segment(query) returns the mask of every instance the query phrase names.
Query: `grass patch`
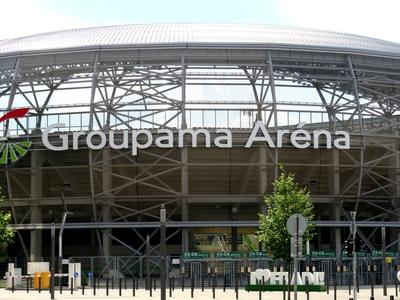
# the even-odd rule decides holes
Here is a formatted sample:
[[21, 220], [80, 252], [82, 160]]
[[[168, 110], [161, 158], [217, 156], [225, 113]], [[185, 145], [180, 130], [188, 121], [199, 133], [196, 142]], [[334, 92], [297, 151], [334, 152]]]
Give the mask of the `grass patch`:
[[[288, 290], [288, 286], [286, 285], [246, 285], [245, 288], [246, 291], [283, 291], [283, 289]], [[322, 292], [326, 291], [326, 286], [322, 285], [310, 285], [307, 287], [304, 285], [297, 285], [297, 290], [302, 292], [306, 291], [306, 288], [308, 288], [308, 291], [313, 292]], [[294, 287], [291, 285], [289, 290], [293, 291]]]

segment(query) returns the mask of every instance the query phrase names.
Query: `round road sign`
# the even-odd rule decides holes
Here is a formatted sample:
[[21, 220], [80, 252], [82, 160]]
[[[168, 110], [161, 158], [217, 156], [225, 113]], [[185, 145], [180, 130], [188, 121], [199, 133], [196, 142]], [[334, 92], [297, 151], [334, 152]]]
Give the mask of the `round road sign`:
[[291, 236], [296, 236], [296, 234], [301, 237], [304, 233], [306, 229], [307, 225], [307, 220], [302, 215], [298, 214], [294, 214], [288, 218], [286, 225], [286, 227], [288, 231]]

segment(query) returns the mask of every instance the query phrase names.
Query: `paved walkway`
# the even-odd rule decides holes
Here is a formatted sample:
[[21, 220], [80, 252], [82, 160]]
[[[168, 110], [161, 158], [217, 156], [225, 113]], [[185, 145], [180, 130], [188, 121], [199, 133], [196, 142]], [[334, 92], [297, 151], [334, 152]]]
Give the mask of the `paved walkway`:
[[[122, 295], [120, 298], [118, 289], [111, 290], [107, 297], [105, 289], [96, 290], [96, 296], [93, 295], [93, 289], [85, 289], [85, 295], [83, 295], [81, 290], [74, 291], [72, 296], [69, 291], [64, 290], [61, 296], [58, 290], [55, 294], [55, 299], [96, 299], [100, 300], [113, 299], [125, 299], [156, 300], [160, 299], [160, 289], [154, 290], [151, 298], [149, 292], [142, 289], [137, 290], [134, 298], [133, 296], [132, 289], [122, 290]], [[50, 295], [48, 291], [43, 291], [40, 293], [31, 290], [28, 294], [25, 290], [19, 290], [12, 293], [10, 290], [0, 289], [0, 299], [14, 300], [12, 299], [37, 300], [50, 299]], [[167, 299], [186, 300], [191, 300], [191, 291], [187, 289], [183, 292], [179, 289], [175, 289], [171, 299], [169, 296], [169, 291], [167, 288]], [[222, 289], [217, 289], [215, 297], [216, 300], [236, 300], [235, 290], [227, 289], [225, 294]], [[207, 288], [202, 293], [201, 289], [195, 289], [193, 300], [204, 300], [213, 299], [212, 290]], [[375, 300], [390, 300], [389, 295], [395, 295], [395, 291], [394, 287], [388, 287], [388, 296], [384, 297], [382, 291], [382, 287], [375, 287]], [[326, 292], [310, 293], [310, 300], [334, 300], [333, 289], [328, 295]], [[259, 300], [259, 292], [247, 292], [243, 290], [239, 290], [239, 299], [244, 300]], [[262, 300], [283, 300], [283, 292], [265, 292], [261, 294]], [[370, 291], [369, 287], [361, 287], [358, 296], [358, 300], [370, 300]], [[348, 294], [348, 289], [340, 288], [337, 292], [337, 300], [346, 300], [350, 298]], [[306, 296], [304, 292], [299, 292], [298, 296], [298, 300], [306, 300]], [[290, 299], [294, 300], [293, 292]], [[394, 299], [400, 299], [398, 296]], [[288, 299], [287, 293], [285, 298]]]

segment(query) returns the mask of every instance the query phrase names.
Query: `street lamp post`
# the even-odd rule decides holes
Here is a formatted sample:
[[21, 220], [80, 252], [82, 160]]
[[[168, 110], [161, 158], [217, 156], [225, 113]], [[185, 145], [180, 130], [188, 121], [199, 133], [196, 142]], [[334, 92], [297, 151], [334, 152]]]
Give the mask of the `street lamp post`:
[[161, 300], [166, 300], [166, 210], [164, 206], [165, 205], [162, 205], [160, 211], [160, 232], [161, 264]]

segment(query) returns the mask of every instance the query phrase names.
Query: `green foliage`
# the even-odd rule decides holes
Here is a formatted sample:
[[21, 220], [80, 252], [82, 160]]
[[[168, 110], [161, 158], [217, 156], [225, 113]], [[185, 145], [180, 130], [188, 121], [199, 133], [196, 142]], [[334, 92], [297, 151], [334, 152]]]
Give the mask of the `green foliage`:
[[[286, 226], [287, 219], [293, 214], [302, 214], [309, 222], [314, 220], [314, 207], [306, 188], [299, 187], [295, 179], [293, 174], [287, 173], [281, 166], [281, 174], [273, 184], [274, 188], [274, 193], [264, 198], [264, 202], [266, 207], [266, 214], [259, 213], [259, 231], [257, 231], [257, 237], [259, 241], [265, 243], [268, 252], [272, 254], [273, 258], [281, 258], [287, 261], [290, 261], [290, 236], [287, 231]], [[303, 243], [312, 238], [312, 232], [313, 226], [310, 222], [303, 237]]]
[[[12, 216], [10, 212], [9, 211], [1, 210], [0, 208], [0, 245], [9, 244], [7, 243], [12, 243], [14, 238], [14, 234], [15, 234], [13, 229], [8, 227], [12, 220]], [[1, 202], [5, 199], [0, 188], [0, 190], [0, 202]]]

